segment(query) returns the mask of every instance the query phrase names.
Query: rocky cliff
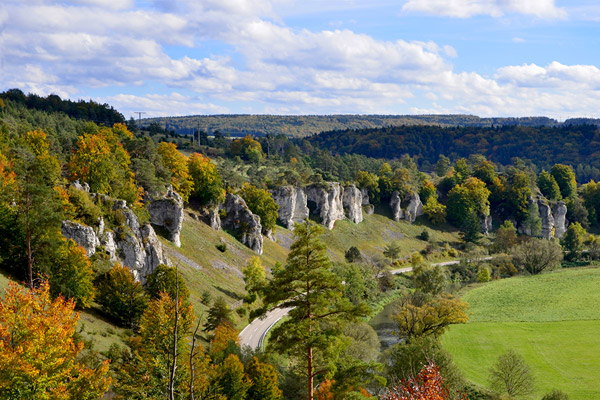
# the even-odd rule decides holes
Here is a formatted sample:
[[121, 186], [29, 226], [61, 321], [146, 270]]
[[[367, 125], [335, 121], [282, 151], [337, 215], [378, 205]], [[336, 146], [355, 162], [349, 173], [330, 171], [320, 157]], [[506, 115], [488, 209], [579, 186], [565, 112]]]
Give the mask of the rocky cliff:
[[122, 200], [115, 201], [103, 195], [92, 194], [93, 197], [97, 198], [105, 204], [113, 204], [113, 210], [123, 216], [123, 224], [115, 227], [113, 231], [106, 230], [103, 218], [98, 221], [98, 226], [92, 227], [71, 221], [63, 221], [62, 232], [67, 239], [72, 239], [86, 250], [88, 256], [92, 256], [99, 250], [104, 251], [112, 262], [119, 262], [131, 269], [136, 280], [145, 282], [147, 275], [153, 272], [159, 264], [170, 264], [155, 232], [150, 224], [140, 225], [139, 221], [133, 211], [127, 207], [126, 202]]
[[568, 223], [566, 219], [567, 207], [565, 203], [560, 200], [557, 204], [552, 207], [552, 212], [554, 220], [555, 229], [554, 236], [558, 238], [562, 238], [566, 231]]
[[177, 247], [181, 247], [180, 234], [184, 217], [183, 204], [181, 196], [177, 193], [173, 191], [172, 187], [169, 188], [164, 196], [151, 200], [148, 204], [147, 208], [150, 215], [150, 219], [152, 224], [166, 228], [170, 235], [170, 239]]
[[308, 218], [309, 214], [309, 210], [307, 206], [307, 199], [306, 195], [302, 189], [290, 186], [283, 186], [271, 191], [274, 201], [279, 205], [278, 218], [281, 223], [289, 229], [293, 229], [294, 223], [301, 222]]
[[263, 237], [261, 233], [262, 229], [259, 216], [253, 214], [248, 207], [243, 199], [238, 195], [228, 193], [226, 197], [224, 205], [222, 207], [224, 216], [221, 219], [221, 223], [224, 228], [231, 230], [238, 240], [257, 253], [262, 255], [263, 249]]
[[346, 217], [355, 223], [359, 223], [363, 221], [362, 205], [363, 203], [363, 195], [361, 191], [354, 185], [350, 185], [344, 189], [342, 199], [343, 206], [345, 213]]
[[552, 212], [551, 208], [546, 199], [540, 197], [537, 202], [542, 225], [542, 229], [541, 233], [542, 237], [548, 240], [552, 238], [554, 234], [555, 222]]
[[[423, 205], [417, 192], [409, 192], [402, 201], [399, 191], [394, 191], [392, 195], [389, 203], [394, 221], [398, 221], [403, 219], [411, 223], [415, 221], [417, 217], [423, 215]], [[403, 204], [407, 205], [403, 209]]]
[[322, 184], [313, 184], [305, 188], [307, 200], [313, 202], [317, 208], [313, 211], [321, 217], [321, 223], [329, 229], [333, 229], [335, 221], [345, 219], [345, 215], [342, 198], [344, 190], [338, 182], [329, 182]]

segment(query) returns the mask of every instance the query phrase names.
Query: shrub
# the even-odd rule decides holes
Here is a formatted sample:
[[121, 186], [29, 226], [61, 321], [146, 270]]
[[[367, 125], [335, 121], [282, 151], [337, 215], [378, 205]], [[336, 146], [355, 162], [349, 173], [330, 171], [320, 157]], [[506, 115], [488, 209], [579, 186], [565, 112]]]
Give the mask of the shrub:
[[220, 243], [216, 245], [216, 247], [219, 251], [224, 253], [227, 249], [227, 247], [226, 243]]
[[351, 263], [354, 262], [359, 261], [361, 258], [361, 254], [358, 248], [354, 246], [351, 246], [345, 253], [345, 257], [346, 261]]
[[416, 237], [419, 239], [425, 241], [429, 241], [430, 237], [430, 234], [428, 230], [426, 229], [425, 229]]

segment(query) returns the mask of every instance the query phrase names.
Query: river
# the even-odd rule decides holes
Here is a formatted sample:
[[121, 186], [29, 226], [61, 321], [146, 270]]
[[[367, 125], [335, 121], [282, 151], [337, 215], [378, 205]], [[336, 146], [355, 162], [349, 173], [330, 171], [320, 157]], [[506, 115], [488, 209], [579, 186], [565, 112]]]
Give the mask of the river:
[[374, 316], [369, 322], [378, 335], [381, 346], [381, 350], [385, 350], [395, 344], [399, 343], [399, 337], [393, 333], [396, 329], [396, 324], [391, 316], [396, 312], [397, 302], [394, 301], [384, 307], [381, 312]]

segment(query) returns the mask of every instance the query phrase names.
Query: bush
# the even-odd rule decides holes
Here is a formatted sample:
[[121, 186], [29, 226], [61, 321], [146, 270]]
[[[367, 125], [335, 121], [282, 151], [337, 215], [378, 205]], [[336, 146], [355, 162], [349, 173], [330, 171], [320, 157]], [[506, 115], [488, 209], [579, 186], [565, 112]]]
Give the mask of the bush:
[[568, 400], [569, 396], [565, 393], [559, 390], [554, 390], [546, 394], [542, 399], [543, 400]]
[[216, 247], [219, 251], [224, 253], [227, 249], [227, 247], [226, 243], [219, 243], [221, 244], [217, 244]]
[[428, 230], [426, 229], [425, 229], [416, 237], [419, 239], [425, 241], [429, 241], [430, 237], [430, 234]]
[[487, 282], [490, 280], [491, 276], [489, 268], [485, 266], [481, 266], [478, 271], [477, 280], [482, 283]]
[[358, 261], [361, 259], [361, 254], [358, 248], [354, 246], [351, 246], [345, 253], [345, 257], [346, 261], [350, 263]]

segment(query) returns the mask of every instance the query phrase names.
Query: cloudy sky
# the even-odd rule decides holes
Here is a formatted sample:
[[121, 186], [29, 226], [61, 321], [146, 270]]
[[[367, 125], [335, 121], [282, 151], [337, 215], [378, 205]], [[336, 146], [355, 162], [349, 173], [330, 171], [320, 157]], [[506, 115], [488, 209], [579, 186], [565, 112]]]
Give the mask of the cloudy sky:
[[600, 117], [600, 1], [590, 0], [153, 0], [0, 0], [0, 91], [16, 87], [43, 95], [53, 93], [76, 100], [81, 98], [110, 103], [128, 118], [136, 111], [145, 111], [147, 116], [237, 113], [262, 114], [392, 114], [465, 113], [483, 116], [521, 116], [544, 115], [562, 119], [575, 116]]

